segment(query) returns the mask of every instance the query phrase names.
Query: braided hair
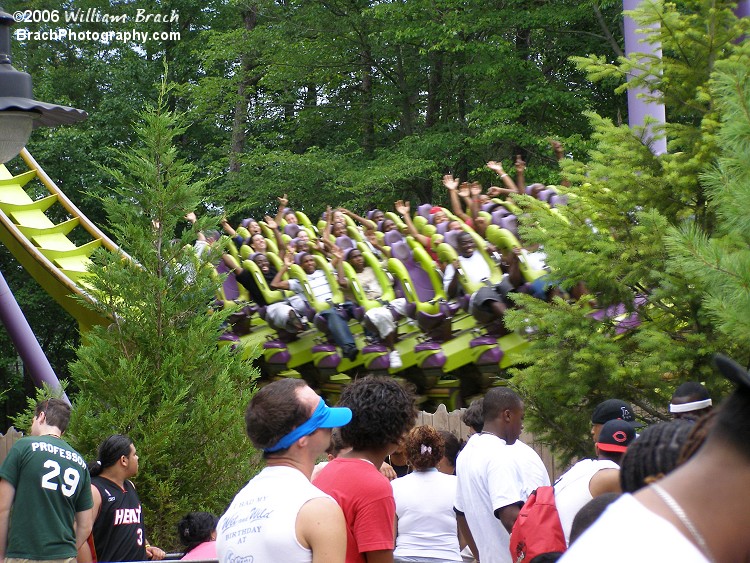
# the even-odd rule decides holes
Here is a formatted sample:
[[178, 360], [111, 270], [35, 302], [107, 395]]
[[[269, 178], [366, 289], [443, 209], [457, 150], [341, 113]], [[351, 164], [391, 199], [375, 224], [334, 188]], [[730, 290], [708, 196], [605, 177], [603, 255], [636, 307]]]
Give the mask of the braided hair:
[[716, 421], [719, 410], [715, 408], [705, 416], [698, 419], [693, 425], [689, 433], [677, 460], [677, 466], [681, 465], [689, 460], [698, 450], [702, 446], [713, 427]]
[[690, 421], [678, 419], [649, 426], [629, 447], [623, 458], [620, 469], [620, 479], [622, 491], [626, 493], [632, 493], [647, 485], [655, 478], [659, 478], [673, 470], [677, 465], [677, 460], [681, 450], [693, 426]]

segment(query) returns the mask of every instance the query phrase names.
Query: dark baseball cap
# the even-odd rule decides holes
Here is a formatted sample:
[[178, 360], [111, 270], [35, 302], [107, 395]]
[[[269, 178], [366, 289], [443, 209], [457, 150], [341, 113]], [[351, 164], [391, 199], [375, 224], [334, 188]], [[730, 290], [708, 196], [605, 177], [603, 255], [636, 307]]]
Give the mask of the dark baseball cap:
[[725, 377], [740, 388], [750, 389], [750, 372], [732, 359], [721, 354], [716, 354], [714, 357], [714, 363], [724, 377]]
[[636, 420], [630, 405], [624, 401], [617, 399], [608, 399], [597, 405], [593, 412], [591, 420], [592, 424], [603, 424], [609, 421], [618, 419], [626, 421], [636, 428], [644, 426]]
[[636, 437], [635, 429], [632, 424], [624, 420], [611, 420], [603, 424], [599, 437], [599, 441], [595, 443], [599, 449], [608, 452], [625, 452], [630, 444]]

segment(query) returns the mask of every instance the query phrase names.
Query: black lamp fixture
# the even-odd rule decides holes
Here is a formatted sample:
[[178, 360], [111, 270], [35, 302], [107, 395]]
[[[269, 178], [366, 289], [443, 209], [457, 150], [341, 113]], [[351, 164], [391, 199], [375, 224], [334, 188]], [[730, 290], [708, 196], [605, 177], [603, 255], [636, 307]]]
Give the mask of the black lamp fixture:
[[16, 70], [11, 63], [11, 33], [10, 26], [14, 24], [13, 16], [7, 13], [0, 6], [0, 163], [4, 163], [17, 156], [26, 144], [33, 129], [42, 126], [50, 127], [58, 125], [75, 123], [84, 120], [88, 115], [85, 111], [65, 106], [51, 104], [34, 100], [32, 96], [32, 77], [27, 73]]

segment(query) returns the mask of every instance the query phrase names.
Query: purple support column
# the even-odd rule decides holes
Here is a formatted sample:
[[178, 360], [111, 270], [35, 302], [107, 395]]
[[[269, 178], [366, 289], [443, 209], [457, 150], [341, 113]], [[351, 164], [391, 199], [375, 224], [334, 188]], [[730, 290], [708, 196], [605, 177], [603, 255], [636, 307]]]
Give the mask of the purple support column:
[[[647, 116], [653, 119], [659, 124], [665, 123], [665, 106], [660, 103], [651, 102], [638, 98], [638, 94], [643, 93], [649, 94], [648, 90], [641, 88], [627, 90], [628, 101], [629, 127], [643, 126]], [[661, 48], [660, 43], [649, 43], [639, 42], [648, 35], [637, 32], [637, 23], [631, 18], [624, 15], [624, 35], [626, 56], [636, 52], [648, 52], [661, 58]], [[656, 155], [666, 154], [667, 150], [666, 138], [654, 139], [649, 125], [647, 136], [652, 152]], [[623, 0], [623, 10], [633, 10], [639, 5], [641, 0]]]
[[[40, 388], [45, 382], [53, 390], [61, 389], [60, 383], [13, 295], [6, 281], [0, 271], [0, 320], [4, 325], [35, 385]], [[63, 399], [69, 403], [67, 396], [63, 394]]]
[[735, 10], [735, 15], [739, 18], [750, 17], [750, 0], [741, 0], [737, 2], [737, 7]]

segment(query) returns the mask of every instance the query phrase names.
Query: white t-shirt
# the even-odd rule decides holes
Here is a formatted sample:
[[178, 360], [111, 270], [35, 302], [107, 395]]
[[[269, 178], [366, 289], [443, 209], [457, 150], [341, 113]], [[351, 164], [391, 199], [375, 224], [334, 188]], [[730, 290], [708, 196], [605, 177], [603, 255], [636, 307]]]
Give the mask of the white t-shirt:
[[[328, 278], [323, 270], [319, 269], [306, 276], [312, 293], [316, 300], [321, 302], [325, 302], [333, 296], [331, 288], [328, 282]], [[303, 286], [297, 279], [289, 279], [289, 289], [298, 294], [304, 296]]]
[[[465, 275], [472, 282], [480, 282], [491, 277], [491, 271], [489, 265], [482, 255], [479, 251], [476, 251], [468, 258], [459, 255], [458, 258]], [[447, 291], [449, 286], [455, 275], [455, 269], [453, 264], [448, 264], [445, 269], [443, 281], [445, 291]]]
[[562, 563], [599, 563], [603, 561], [610, 563], [632, 563], [644, 561], [653, 562], [705, 563], [709, 561], [693, 543], [668, 521], [650, 511], [631, 495], [625, 494], [608, 508], [588, 530], [570, 546], [560, 561]]
[[514, 457], [519, 465], [519, 470], [523, 481], [522, 494], [522, 498], [525, 502], [533, 491], [541, 486], [548, 486], [551, 484], [549, 474], [546, 467], [538, 453], [530, 446], [520, 440], [516, 440], [510, 447], [513, 451]]
[[200, 258], [209, 246], [209, 242], [205, 240], [196, 240], [194, 244], [194, 249], [196, 256]]
[[456, 476], [444, 474], [433, 468], [425, 471], [415, 471], [391, 482], [396, 505], [396, 514], [398, 518], [398, 533], [393, 557], [426, 557], [438, 559], [442, 561], [462, 561], [459, 551], [456, 517], [453, 508], [457, 483]]
[[593, 498], [591, 494], [589, 486], [591, 478], [599, 471], [603, 469], [619, 469], [618, 465], [610, 460], [602, 460], [584, 459], [577, 463], [558, 479], [555, 485], [555, 502], [560, 518], [565, 537], [566, 544], [568, 544], [573, 520], [580, 509]]
[[362, 272], [355, 274], [367, 298], [373, 300], [380, 298], [383, 294], [383, 290], [378, 281], [374, 270], [369, 266], [365, 266]]
[[479, 551], [479, 556], [482, 563], [510, 563], [509, 534], [499, 519], [495, 517], [494, 511], [498, 509], [524, 500], [522, 496], [523, 483], [513, 451], [503, 440], [487, 432], [472, 435], [458, 457], [456, 471], [458, 479], [455, 508], [464, 514]]
[[236, 495], [229, 508], [217, 523], [217, 555], [220, 562], [229, 563], [240, 561], [282, 561], [286, 563], [307, 563], [312, 561], [312, 551], [301, 546], [296, 537], [296, 521], [299, 510], [309, 500], [320, 497], [332, 498], [311, 484], [302, 472], [290, 467], [266, 467]]

